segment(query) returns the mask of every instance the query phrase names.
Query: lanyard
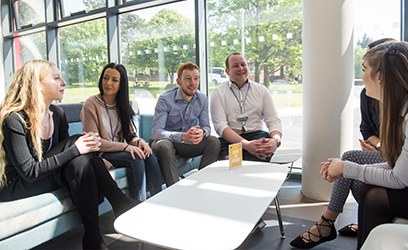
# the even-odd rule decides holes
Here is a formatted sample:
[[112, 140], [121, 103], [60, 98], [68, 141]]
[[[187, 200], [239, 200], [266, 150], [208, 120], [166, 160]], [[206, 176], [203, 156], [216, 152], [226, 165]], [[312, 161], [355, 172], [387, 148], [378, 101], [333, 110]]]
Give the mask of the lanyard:
[[241, 102], [238, 98], [236, 94], [234, 92], [232, 88], [231, 86], [230, 89], [231, 90], [239, 105], [240, 106], [241, 114], [243, 113], [242, 110], [242, 109], [245, 105], [246, 100], [250, 87], [250, 82], [248, 82], [248, 86], [247, 91], [245, 95], [245, 97], [242, 103]]
[[111, 131], [112, 139], [113, 142], [116, 135], [119, 125], [119, 119], [118, 119], [116, 127], [114, 131], [113, 132], [111, 117], [110, 118], [108, 107], [104, 98], [102, 94], [101, 97], [104, 103], [105, 107], [106, 110], [109, 118], [110, 127]]
[[[186, 123], [183, 116], [179, 100], [177, 100], [177, 101], [179, 108], [181, 117], [183, 122], [184, 128], [187, 128]], [[187, 121], [189, 121], [191, 116], [192, 111], [194, 103], [195, 100], [193, 99], [190, 110], [189, 115]]]

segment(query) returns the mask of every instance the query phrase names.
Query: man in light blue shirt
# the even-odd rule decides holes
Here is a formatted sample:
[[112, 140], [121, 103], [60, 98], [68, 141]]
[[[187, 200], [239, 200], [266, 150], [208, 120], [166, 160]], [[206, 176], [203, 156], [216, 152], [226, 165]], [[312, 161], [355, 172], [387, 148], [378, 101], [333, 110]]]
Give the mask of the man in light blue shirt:
[[211, 130], [209, 121], [208, 102], [207, 96], [198, 90], [199, 80], [199, 70], [198, 66], [190, 62], [181, 65], [177, 72], [177, 83], [179, 87], [170, 90], [161, 95], [156, 105], [152, 129], [152, 148], [157, 158], [164, 178], [167, 186], [170, 186], [179, 180], [177, 161], [174, 156], [177, 155], [187, 158], [196, 157], [202, 155], [199, 167], [201, 169], [217, 160], [220, 149], [220, 142], [216, 137], [210, 136]]

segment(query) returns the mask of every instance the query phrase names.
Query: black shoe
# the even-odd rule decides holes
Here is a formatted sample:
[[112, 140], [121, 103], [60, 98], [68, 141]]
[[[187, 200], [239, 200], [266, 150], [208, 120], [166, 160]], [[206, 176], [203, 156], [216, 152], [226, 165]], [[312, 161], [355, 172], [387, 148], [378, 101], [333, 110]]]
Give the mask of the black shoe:
[[258, 222], [258, 223], [253, 229], [250, 234], [254, 234], [259, 232], [261, 230], [266, 226], [266, 223], [262, 220], [264, 219], [260, 219]]
[[[319, 235], [314, 234], [310, 232], [310, 228], [307, 232], [309, 234], [309, 238], [308, 239], [303, 237], [303, 234], [299, 236], [292, 241], [290, 243], [291, 246], [302, 249], [307, 249], [312, 248], [324, 242], [334, 240], [337, 236], [336, 230], [334, 226], [334, 224], [335, 220], [330, 220], [322, 216], [322, 221], [320, 224], [316, 223], [317, 229], [319, 233]], [[320, 228], [324, 226], [324, 227], [328, 227], [332, 230], [331, 231], [330, 235], [323, 237], [321, 234]], [[312, 235], [319, 238], [319, 240], [315, 242], [315, 241], [310, 240]]]
[[338, 231], [340, 235], [344, 236], [353, 237], [357, 237], [358, 235], [358, 229], [355, 229], [354, 230], [353, 225], [357, 225], [355, 224], [350, 224], [344, 227], [339, 230]]

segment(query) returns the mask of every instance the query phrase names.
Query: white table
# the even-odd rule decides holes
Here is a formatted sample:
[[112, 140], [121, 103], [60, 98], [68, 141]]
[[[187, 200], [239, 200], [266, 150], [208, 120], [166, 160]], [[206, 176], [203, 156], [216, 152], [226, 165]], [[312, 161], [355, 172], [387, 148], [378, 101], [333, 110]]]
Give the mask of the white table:
[[241, 245], [277, 194], [287, 174], [287, 167], [275, 164], [259, 162], [243, 161], [243, 167], [232, 170], [228, 170], [228, 161], [218, 161], [178, 182], [118, 217], [114, 223], [115, 230], [120, 233], [147, 243], [169, 248], [184, 249], [235, 249]]

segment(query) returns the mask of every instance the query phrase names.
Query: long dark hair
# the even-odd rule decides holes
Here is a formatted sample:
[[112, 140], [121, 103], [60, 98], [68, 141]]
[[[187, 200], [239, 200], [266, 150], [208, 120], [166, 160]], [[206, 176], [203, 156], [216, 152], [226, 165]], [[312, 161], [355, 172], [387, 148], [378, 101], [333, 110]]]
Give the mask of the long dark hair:
[[380, 137], [381, 145], [380, 149], [381, 153], [386, 159], [390, 167], [393, 168], [402, 150], [404, 133], [403, 129], [404, 119], [408, 111], [404, 109], [408, 96], [408, 43], [404, 42], [391, 42], [378, 45], [367, 52], [363, 58], [372, 68], [371, 78], [375, 78], [379, 75], [382, 92], [382, 102], [380, 132]]
[[130, 104], [129, 97], [129, 87], [127, 73], [126, 68], [122, 64], [110, 63], [105, 66], [100, 76], [98, 85], [101, 95], [105, 95], [104, 94], [102, 86], [102, 82], [105, 71], [109, 68], [118, 70], [120, 74], [120, 83], [119, 90], [116, 96], [116, 100], [119, 118], [122, 126], [122, 131], [124, 138], [131, 138], [137, 136], [134, 134], [130, 133], [130, 126], [132, 126], [136, 129], [133, 119], [135, 113]]

